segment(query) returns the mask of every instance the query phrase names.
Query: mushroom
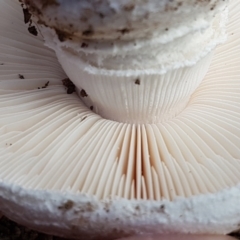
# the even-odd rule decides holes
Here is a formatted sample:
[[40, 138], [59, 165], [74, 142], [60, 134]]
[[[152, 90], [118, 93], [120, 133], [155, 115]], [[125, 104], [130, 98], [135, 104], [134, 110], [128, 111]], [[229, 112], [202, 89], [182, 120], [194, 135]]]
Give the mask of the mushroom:
[[[101, 4], [101, 1], [78, 1], [90, 5], [86, 14], [93, 17], [92, 24], [105, 32], [110, 31], [106, 36], [89, 28], [82, 31], [83, 24], [69, 33], [63, 25], [62, 32], [56, 27], [59, 22], [48, 18], [48, 14], [57, 14], [64, 19], [66, 1], [24, 1], [31, 12], [25, 11], [25, 18], [31, 36], [24, 25], [19, 4], [14, 0], [0, 1], [0, 134], [0, 211], [9, 218], [30, 227], [44, 232], [72, 238], [97, 239], [111, 239], [139, 234], [158, 233], [196, 233], [201, 234], [214, 233], [225, 234], [239, 228], [240, 218], [240, 120], [240, 70], [240, 32], [238, 15], [240, 8], [239, 0], [223, 1], [187, 1], [174, 10], [175, 1], [161, 1], [164, 5], [151, 5], [159, 11], [164, 7], [165, 17], [170, 15], [175, 17], [167, 29], [165, 24], [157, 26], [158, 33], [144, 38], [154, 31], [150, 28], [156, 19], [150, 15], [150, 26], [146, 20], [139, 23], [138, 14], [141, 10], [126, 11], [124, 17], [136, 17], [134, 32], [127, 31], [119, 16], [117, 1], [112, 1], [114, 11], [103, 17], [103, 25], [94, 25], [95, 12], [91, 12], [91, 2]], [[57, 58], [70, 79], [75, 83], [77, 93], [67, 94], [62, 81], [67, 78], [58, 63]], [[229, 21], [227, 25], [228, 38], [224, 44], [227, 11], [229, 7]], [[42, 35], [47, 46], [55, 50], [57, 56], [49, 49], [43, 46]], [[187, 19], [183, 12], [193, 10]], [[100, 7], [95, 9], [110, 12], [108, 8]], [[110, 26], [120, 26], [116, 32]], [[73, 15], [69, 14], [67, 19], [74, 20]], [[44, 9], [43, 13], [38, 16], [39, 9]], [[132, 9], [129, 4], [122, 9]], [[105, 25], [108, 18], [112, 21]], [[139, 31], [144, 26], [145, 31]]]

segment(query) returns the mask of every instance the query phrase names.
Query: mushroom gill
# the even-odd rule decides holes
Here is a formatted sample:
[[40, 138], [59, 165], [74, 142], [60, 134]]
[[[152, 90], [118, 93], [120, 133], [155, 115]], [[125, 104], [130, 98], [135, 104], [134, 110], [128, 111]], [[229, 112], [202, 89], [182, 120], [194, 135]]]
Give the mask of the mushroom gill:
[[0, 1], [0, 169], [0, 210], [9, 217], [24, 224], [43, 231], [77, 238], [80, 233], [91, 239], [101, 236], [111, 239], [116, 233], [120, 236], [144, 232], [171, 232], [226, 233], [239, 227], [240, 217], [240, 208], [237, 203], [240, 195], [240, 191], [237, 185], [240, 181], [240, 55], [240, 27], [238, 14], [240, 9], [239, 0], [231, 0], [229, 6], [229, 21], [227, 25], [228, 40], [213, 52], [207, 53], [194, 65], [187, 65], [161, 74], [156, 72], [146, 75], [142, 72], [132, 73], [127, 76], [116, 75], [116, 80], [108, 78], [107, 74], [100, 72], [96, 74], [88, 71], [75, 71], [77, 61], [66, 58], [69, 49], [57, 52], [58, 58], [68, 75], [77, 87], [78, 94], [67, 94], [61, 81], [67, 77], [60, 67], [54, 53], [43, 45], [41, 33], [38, 29], [38, 37], [30, 35], [24, 25], [19, 4], [13, 1]]

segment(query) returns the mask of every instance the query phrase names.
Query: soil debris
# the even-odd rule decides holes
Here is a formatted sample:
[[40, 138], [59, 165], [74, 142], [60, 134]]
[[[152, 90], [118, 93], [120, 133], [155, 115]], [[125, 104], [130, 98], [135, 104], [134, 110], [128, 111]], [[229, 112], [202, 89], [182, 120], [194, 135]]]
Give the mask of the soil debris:
[[136, 79], [135, 82], [136, 85], [140, 85], [140, 79]]
[[49, 81], [45, 83], [46, 84], [41, 87], [38, 87], [38, 89], [43, 89], [48, 87], [50, 82]]
[[62, 80], [63, 85], [67, 88], [67, 94], [71, 94], [75, 92], [76, 90], [76, 88], [74, 84], [69, 78], [66, 78]]
[[38, 32], [35, 26], [32, 26], [28, 27], [28, 29], [29, 33], [35, 36], [39, 35], [38, 34]]
[[32, 15], [27, 8], [23, 8], [24, 19], [24, 23], [26, 24], [30, 22]]
[[83, 97], [88, 97], [88, 95], [84, 89], [83, 88], [80, 92], [80, 96]]
[[25, 77], [21, 74], [18, 75], [19, 79], [25, 79]]

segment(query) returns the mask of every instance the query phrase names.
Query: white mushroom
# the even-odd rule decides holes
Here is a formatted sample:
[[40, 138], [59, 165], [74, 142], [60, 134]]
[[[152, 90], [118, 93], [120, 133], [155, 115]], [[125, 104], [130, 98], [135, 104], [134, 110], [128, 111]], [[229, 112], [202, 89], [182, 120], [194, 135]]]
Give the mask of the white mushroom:
[[[114, 23], [114, 15], [110, 25], [102, 25], [104, 31], [110, 31], [104, 42], [96, 43], [103, 36], [98, 32], [79, 42], [80, 34], [73, 34], [70, 39], [59, 39], [59, 32], [42, 25], [45, 20], [35, 14], [34, 20], [39, 18], [38, 37], [29, 35], [22, 19], [22, 11], [16, 0], [0, 1], [0, 171], [0, 211], [13, 220], [42, 231], [75, 238], [83, 235], [87, 240], [102, 237], [107, 239], [145, 233], [214, 233], [225, 234], [239, 228], [240, 218], [240, 82], [240, 26], [238, 16], [240, 5], [238, 0], [224, 1], [201, 1], [197, 7], [191, 6], [192, 1], [186, 1], [184, 10], [195, 9], [189, 19], [197, 18], [196, 22], [181, 18], [181, 9], [176, 17], [181, 22], [172, 21], [167, 32], [165, 23], [157, 28], [159, 33], [146, 40], [144, 34], [152, 33], [146, 22], [142, 22], [146, 30], [140, 36], [139, 29], [123, 36], [123, 40], [116, 40], [119, 36], [113, 34], [111, 27], [120, 24], [120, 29], [124, 29], [121, 21]], [[53, 52], [43, 46], [42, 33], [46, 44], [55, 50], [59, 61], [67, 74], [77, 87], [79, 94], [67, 95], [61, 81], [66, 78]], [[225, 40], [226, 6], [229, 6], [229, 21], [227, 25], [228, 40], [214, 50], [216, 46]], [[57, 22], [49, 20], [48, 25], [54, 28]], [[75, 25], [77, 33], [81, 32], [81, 25]], [[210, 11], [206, 11], [214, 2], [216, 7]], [[57, 8], [65, 2], [59, 0], [60, 5], [51, 7]], [[181, 28], [186, 22], [190, 22], [186, 28]], [[48, 9], [42, 16], [47, 18]], [[135, 35], [142, 39], [136, 42]]]

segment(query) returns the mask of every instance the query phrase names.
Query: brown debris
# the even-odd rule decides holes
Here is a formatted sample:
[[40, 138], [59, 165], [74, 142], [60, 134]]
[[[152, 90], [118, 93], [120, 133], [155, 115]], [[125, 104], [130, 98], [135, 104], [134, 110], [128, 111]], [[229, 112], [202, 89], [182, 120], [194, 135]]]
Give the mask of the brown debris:
[[68, 33], [64, 31], [57, 29], [55, 29], [55, 31], [58, 37], [59, 41], [63, 42], [71, 37], [72, 36]]
[[66, 210], [64, 211], [72, 209], [74, 205], [74, 202], [72, 200], [68, 200], [68, 201], [63, 204], [63, 205], [58, 207], [58, 209], [62, 210]]
[[84, 89], [83, 88], [80, 92], [80, 96], [83, 97], [88, 97], [88, 95]]
[[44, 86], [41, 88], [47, 88], [49, 84], [49, 82], [50, 81], [46, 82]]
[[24, 23], [26, 24], [30, 22], [32, 16], [28, 9], [27, 8], [23, 8], [24, 19]]
[[50, 82], [48, 82], [50, 81], [46, 82], [44, 86], [40, 87], [37, 88], [39, 89], [43, 89], [48, 87]]
[[62, 80], [63, 85], [67, 88], [67, 94], [73, 94], [71, 93], [75, 92], [75, 86], [73, 82], [68, 78]]
[[81, 48], [87, 48], [88, 46], [88, 44], [84, 42], [81, 44]]
[[18, 75], [19, 79], [24, 79], [26, 78], [22, 75], [20, 74]]
[[126, 28], [123, 29], [118, 30], [118, 32], [122, 33], [120, 34], [125, 34], [130, 32], [130, 30]]
[[93, 31], [90, 27], [89, 29], [82, 32], [82, 35], [85, 36], [89, 36], [93, 35], [94, 32]]
[[135, 82], [136, 85], [140, 85], [140, 79], [136, 79]]
[[35, 36], [39, 35], [38, 34], [38, 32], [35, 26], [29, 26], [28, 29], [29, 33], [30, 33]]
[[35, 36], [39, 35], [38, 34], [37, 28], [34, 26], [32, 26], [32, 14], [30, 12], [28, 8], [24, 8], [24, 6], [25, 5], [21, 4], [23, 10], [24, 18], [24, 22], [25, 24], [29, 24], [28, 29], [29, 33], [30, 33]]

